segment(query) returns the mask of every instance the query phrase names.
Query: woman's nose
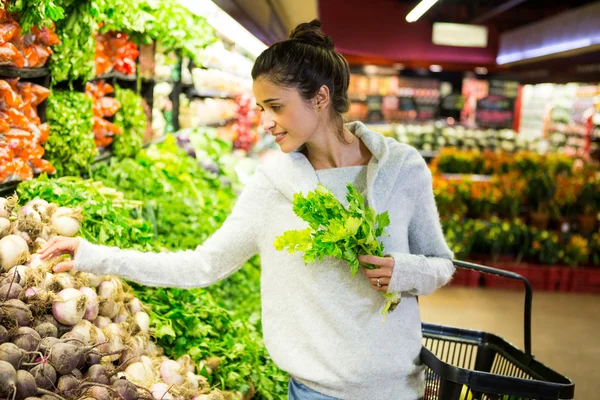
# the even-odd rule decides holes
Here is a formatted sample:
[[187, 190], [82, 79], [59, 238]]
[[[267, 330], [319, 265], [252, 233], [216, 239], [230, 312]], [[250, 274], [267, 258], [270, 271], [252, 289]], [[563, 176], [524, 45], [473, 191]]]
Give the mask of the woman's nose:
[[269, 114], [270, 113], [263, 113], [262, 123], [263, 127], [263, 129], [267, 132], [269, 132], [274, 129], [276, 124]]

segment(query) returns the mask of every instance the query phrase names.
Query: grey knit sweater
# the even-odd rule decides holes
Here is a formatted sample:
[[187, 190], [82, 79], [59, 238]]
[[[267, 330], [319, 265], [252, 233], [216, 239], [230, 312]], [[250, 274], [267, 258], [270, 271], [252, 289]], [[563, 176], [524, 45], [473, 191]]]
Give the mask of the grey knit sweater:
[[[276, 251], [273, 245], [274, 239], [288, 229], [303, 229], [307, 225], [292, 212], [293, 193], [310, 191], [316, 188], [320, 178], [304, 155], [297, 153], [282, 156], [269, 165], [260, 167], [241, 195], [231, 215], [214, 235], [195, 250], [166, 253], [142, 253], [93, 245], [83, 240], [75, 258], [77, 269], [98, 274], [114, 274], [148, 285], [187, 288], [207, 286], [232, 274], [252, 255], [259, 253], [262, 261], [261, 287], [264, 341], [271, 356], [278, 366], [315, 391], [340, 399], [414, 400], [424, 394], [424, 378], [419, 356], [421, 345], [421, 321], [415, 295], [427, 295], [447, 283], [453, 274], [452, 255], [444, 240], [432, 191], [431, 175], [424, 160], [415, 149], [368, 130], [363, 124], [356, 122], [347, 126], [374, 154], [366, 170], [366, 192], [369, 205], [378, 212], [389, 211], [391, 224], [383, 241], [386, 250], [396, 261], [389, 292], [402, 292], [402, 301], [383, 323], [381, 312], [386, 301], [371, 286], [361, 273], [352, 279], [346, 262], [329, 259], [308, 266], [304, 265], [302, 255]], [[345, 184], [345, 178], [332, 171], [325, 183], [331, 187], [336, 180]]]

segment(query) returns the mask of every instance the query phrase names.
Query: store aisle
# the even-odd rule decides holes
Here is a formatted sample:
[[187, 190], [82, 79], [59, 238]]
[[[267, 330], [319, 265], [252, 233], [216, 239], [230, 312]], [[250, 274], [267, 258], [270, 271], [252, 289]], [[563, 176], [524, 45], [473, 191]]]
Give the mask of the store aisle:
[[[575, 381], [576, 385], [576, 399], [582, 400], [600, 399], [600, 382], [598, 371], [600, 364], [600, 296], [582, 294], [534, 292], [532, 319], [532, 350], [537, 359], [553, 369]], [[447, 287], [440, 290], [432, 295], [420, 298], [422, 321], [492, 332], [523, 348], [523, 293], [518, 291], [508, 291], [452, 287]]]

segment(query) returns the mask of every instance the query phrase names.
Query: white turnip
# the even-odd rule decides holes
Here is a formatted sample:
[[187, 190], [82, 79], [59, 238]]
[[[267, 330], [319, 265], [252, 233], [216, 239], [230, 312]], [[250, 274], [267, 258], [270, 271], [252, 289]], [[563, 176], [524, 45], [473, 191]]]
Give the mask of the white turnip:
[[48, 274], [44, 282], [44, 288], [52, 292], [57, 293], [65, 289], [74, 288], [74, 281], [72, 275], [68, 273], [62, 272], [64, 273], [52, 274]]
[[117, 303], [109, 298], [101, 298], [99, 308], [99, 315], [106, 317], [112, 320], [112, 319], [116, 317], [119, 311], [119, 307]]
[[134, 298], [127, 305], [131, 314], [134, 315], [139, 312], [143, 311], [143, 307], [141, 302], [138, 298]]
[[165, 359], [160, 366], [160, 371], [161, 377], [165, 382], [169, 384], [182, 385], [184, 381], [184, 379], [180, 372], [181, 368], [180, 364], [173, 360]]
[[11, 223], [9, 219], [2, 217], [0, 217], [0, 238], [4, 237], [5, 236], [10, 233], [11, 227]]
[[79, 231], [82, 219], [82, 215], [80, 210], [71, 209], [66, 207], [59, 207], [52, 215], [50, 219], [53, 228], [59, 236], [63, 236], [72, 237], [76, 236]]
[[134, 362], [127, 367], [124, 372], [127, 379], [135, 383], [140, 385], [145, 386], [150, 382], [155, 379], [154, 372], [141, 362]]
[[150, 390], [155, 400], [172, 400], [175, 398], [169, 393], [170, 385], [164, 384], [166, 383], [158, 382], [160, 383], [156, 383], [151, 386]]
[[30, 257], [28, 243], [23, 238], [17, 235], [9, 235], [0, 239], [0, 268], [4, 271], [10, 270], [13, 266], [22, 264], [28, 261]]
[[72, 326], [81, 321], [86, 311], [86, 296], [77, 289], [68, 288], [59, 292], [54, 299], [52, 309], [52, 313], [59, 323]]
[[104, 328], [111, 324], [112, 322], [109, 318], [102, 316], [98, 316], [93, 322], [95, 326], [96, 326], [99, 328]]
[[86, 320], [82, 320], [74, 326], [71, 332], [74, 333], [79, 333], [82, 337], [81, 341], [82, 340], [86, 345], [88, 344], [92, 344], [92, 340], [91, 338], [92, 334], [91, 330], [93, 326], [90, 322]]
[[147, 333], [149, 332], [150, 326], [150, 320], [149, 316], [145, 312], [141, 311], [139, 312], [138, 312], [134, 315], [134, 319], [136, 323], [140, 328], [142, 332]]
[[37, 198], [28, 202], [25, 206], [30, 207], [37, 211], [42, 218], [42, 219], [46, 218], [47, 213], [49, 205], [49, 203], [43, 199]]

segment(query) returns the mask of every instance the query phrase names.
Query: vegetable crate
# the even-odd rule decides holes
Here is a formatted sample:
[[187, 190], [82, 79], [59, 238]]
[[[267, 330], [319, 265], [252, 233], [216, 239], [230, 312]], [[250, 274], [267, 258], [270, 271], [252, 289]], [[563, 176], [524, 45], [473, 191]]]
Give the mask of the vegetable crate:
[[569, 291], [574, 292], [596, 293], [600, 293], [600, 268], [573, 268], [571, 272], [571, 278], [569, 284]]
[[423, 346], [421, 352], [421, 359], [425, 366], [426, 384], [424, 400], [553, 400], [574, 398], [574, 386], [573, 382], [537, 361], [531, 353], [531, 319], [532, 287], [526, 278], [513, 272], [460, 261], [453, 261], [457, 267], [519, 281], [525, 285], [524, 334], [525, 352], [496, 335], [489, 333], [435, 325], [424, 323], [422, 327], [423, 335]]

